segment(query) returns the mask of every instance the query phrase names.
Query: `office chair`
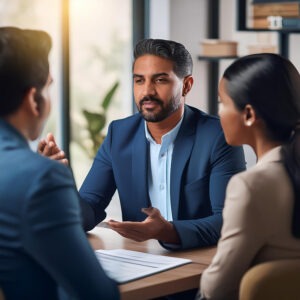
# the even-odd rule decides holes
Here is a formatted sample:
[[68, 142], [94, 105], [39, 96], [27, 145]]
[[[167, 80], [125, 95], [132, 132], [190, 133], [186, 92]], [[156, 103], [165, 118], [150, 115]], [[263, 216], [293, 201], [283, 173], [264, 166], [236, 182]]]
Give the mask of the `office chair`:
[[300, 259], [283, 259], [285, 260], [280, 260], [263, 263], [257, 265], [248, 270], [243, 277], [240, 285], [239, 300], [300, 300]]
[[0, 287], [0, 300], [5, 300], [5, 298], [2, 290]]

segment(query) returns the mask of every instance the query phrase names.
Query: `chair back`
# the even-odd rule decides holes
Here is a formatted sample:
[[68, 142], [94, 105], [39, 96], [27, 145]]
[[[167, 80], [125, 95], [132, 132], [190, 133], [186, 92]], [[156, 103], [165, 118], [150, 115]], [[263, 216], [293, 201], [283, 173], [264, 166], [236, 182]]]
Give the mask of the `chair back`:
[[280, 260], [258, 264], [247, 271], [243, 277], [240, 285], [239, 298], [241, 300], [300, 300], [300, 259], [286, 259], [284, 260]]
[[5, 298], [2, 290], [0, 287], [0, 300], [5, 300]]

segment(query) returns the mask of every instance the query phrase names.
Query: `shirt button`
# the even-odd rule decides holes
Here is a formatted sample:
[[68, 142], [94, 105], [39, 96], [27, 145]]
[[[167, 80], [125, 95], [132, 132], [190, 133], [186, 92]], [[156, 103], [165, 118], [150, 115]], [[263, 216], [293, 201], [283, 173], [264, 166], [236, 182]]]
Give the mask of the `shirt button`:
[[164, 184], [160, 184], [160, 190], [164, 190], [164, 186], [165, 188]]

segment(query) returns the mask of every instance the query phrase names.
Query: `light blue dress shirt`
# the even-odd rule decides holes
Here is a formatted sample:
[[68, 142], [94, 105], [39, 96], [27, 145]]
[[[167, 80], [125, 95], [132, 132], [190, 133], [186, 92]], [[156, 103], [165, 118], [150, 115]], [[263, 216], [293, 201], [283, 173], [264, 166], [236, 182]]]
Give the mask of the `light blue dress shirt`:
[[174, 142], [176, 138], [182, 122], [182, 117], [177, 125], [169, 132], [162, 136], [161, 144], [157, 144], [150, 134], [148, 130], [146, 122], [145, 123], [145, 133], [146, 137], [150, 144], [150, 159], [148, 169], [148, 178], [149, 196], [151, 201], [152, 207], [159, 209], [160, 213], [166, 220], [171, 221], [173, 220], [172, 214], [170, 194], [170, 181], [171, 167], [172, 155], [174, 146]]

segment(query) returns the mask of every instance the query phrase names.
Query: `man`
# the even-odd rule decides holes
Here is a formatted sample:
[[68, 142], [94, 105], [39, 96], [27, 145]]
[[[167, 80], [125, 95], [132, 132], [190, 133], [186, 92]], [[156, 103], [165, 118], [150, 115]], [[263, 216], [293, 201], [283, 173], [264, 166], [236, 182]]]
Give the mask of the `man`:
[[108, 221], [108, 226], [123, 236], [138, 241], [157, 238], [164, 247], [171, 249], [182, 249], [215, 245], [219, 239], [222, 222], [222, 212], [226, 185], [231, 176], [245, 169], [245, 162], [242, 149], [230, 147], [226, 144], [219, 120], [185, 104], [185, 99], [193, 84], [192, 70], [193, 66], [191, 55], [183, 45], [173, 41], [154, 39], [147, 39], [139, 42], [134, 49], [133, 77], [134, 97], [139, 113], [127, 118], [112, 122], [109, 127], [108, 133], [80, 190], [82, 204], [84, 228], [89, 231], [106, 217], [105, 210], [117, 188], [121, 204], [123, 222], [112, 220]]
[[[31, 151], [27, 141], [38, 139], [50, 111], [51, 102], [49, 92], [52, 79], [49, 70], [48, 55], [51, 48], [51, 38], [46, 32], [34, 30], [24, 30], [13, 27], [0, 27], [0, 193], [0, 286], [6, 299], [56, 300], [61, 299], [120, 299], [119, 291], [116, 283], [105, 274], [87, 240], [81, 224], [79, 198], [70, 170], [65, 166]], [[65, 163], [60, 154], [52, 157]], [[50, 147], [57, 153], [54, 140]]]

